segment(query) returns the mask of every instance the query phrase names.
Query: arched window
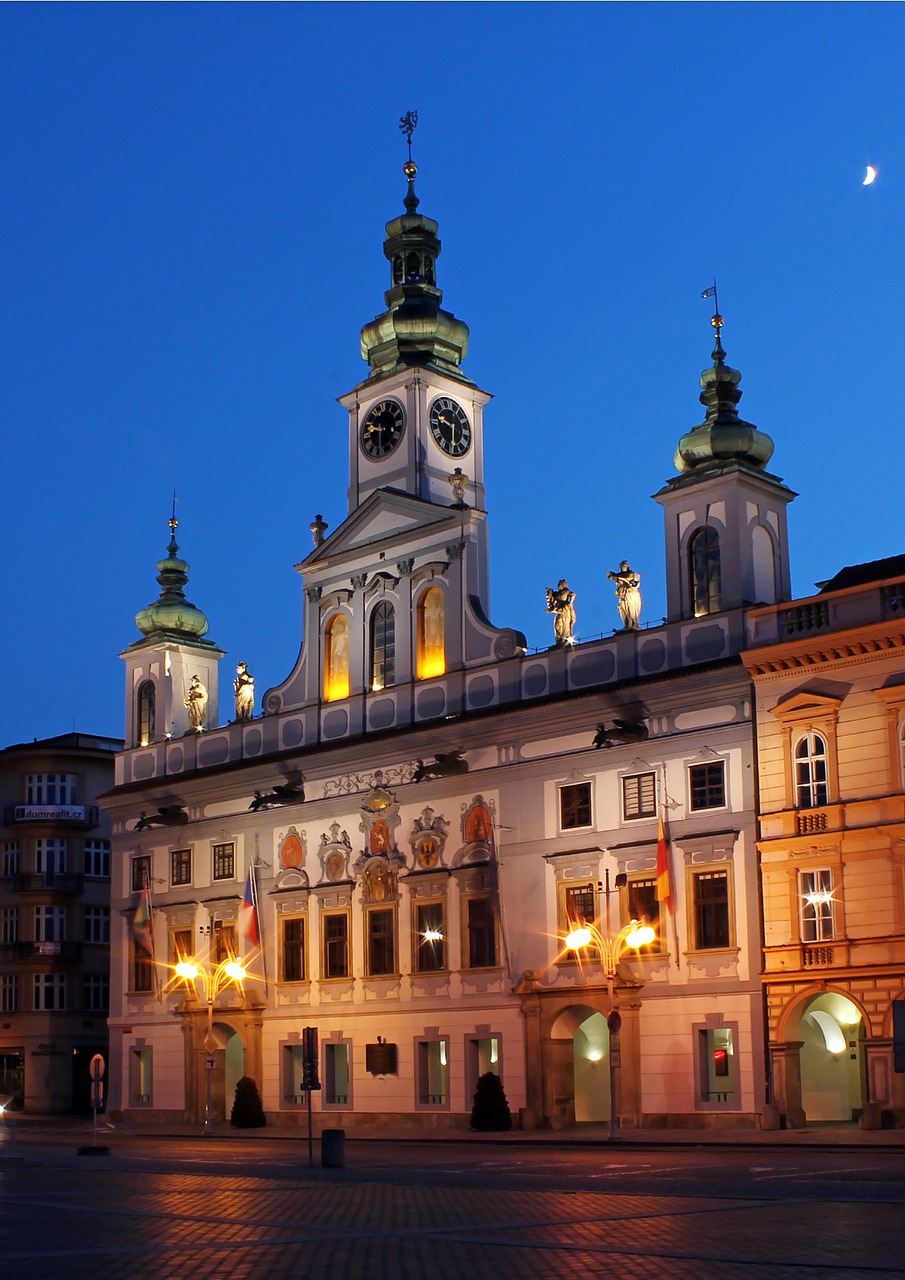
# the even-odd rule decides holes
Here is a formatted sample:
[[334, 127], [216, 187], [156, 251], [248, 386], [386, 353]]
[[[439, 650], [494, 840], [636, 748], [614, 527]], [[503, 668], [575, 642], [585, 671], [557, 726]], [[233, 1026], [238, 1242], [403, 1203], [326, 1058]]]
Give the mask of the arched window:
[[417, 678], [424, 679], [443, 674], [446, 670], [445, 655], [445, 640], [444, 595], [441, 588], [434, 586], [428, 588], [422, 595], [419, 601], [417, 611]]
[[137, 699], [137, 713], [138, 741], [141, 746], [147, 746], [154, 740], [156, 725], [156, 689], [153, 681], [149, 679], [142, 682], [138, 688]]
[[371, 690], [377, 691], [395, 683], [395, 615], [392, 605], [382, 600], [375, 608], [371, 616]]
[[333, 701], [348, 697], [350, 692], [349, 633], [348, 618], [342, 614], [335, 614], [328, 622], [325, 629], [324, 664], [324, 696], [326, 701]]
[[721, 580], [719, 534], [711, 527], [704, 527], [697, 530], [692, 536], [689, 543], [689, 561], [691, 598], [694, 616], [698, 617], [719, 611], [721, 606]]
[[827, 763], [827, 747], [824, 738], [814, 731], [810, 731], [797, 742], [794, 752], [795, 770], [796, 804], [798, 808], [813, 808], [828, 804]]

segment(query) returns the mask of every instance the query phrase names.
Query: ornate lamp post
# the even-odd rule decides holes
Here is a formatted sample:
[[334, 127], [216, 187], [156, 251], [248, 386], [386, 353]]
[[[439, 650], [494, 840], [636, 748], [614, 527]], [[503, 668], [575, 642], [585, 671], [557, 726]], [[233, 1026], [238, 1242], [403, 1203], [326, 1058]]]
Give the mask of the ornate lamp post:
[[610, 1036], [608, 1060], [610, 1095], [609, 1141], [618, 1137], [618, 1120], [616, 1096], [616, 1050], [621, 1017], [615, 1008], [614, 985], [620, 959], [631, 951], [637, 952], [640, 948], [653, 942], [656, 935], [652, 927], [642, 921], [633, 920], [615, 935], [603, 934], [596, 923], [583, 922], [572, 927], [565, 940], [566, 949], [577, 953], [593, 944], [597, 950], [607, 983], [609, 1010], [607, 1020]]
[[213, 1054], [218, 1046], [213, 1034], [213, 1010], [216, 997], [225, 987], [232, 983], [239, 987], [248, 975], [241, 963], [234, 959], [226, 959], [214, 967], [194, 959], [180, 961], [175, 967], [175, 974], [189, 984], [201, 979], [207, 1004], [207, 1033], [204, 1042], [206, 1069], [206, 1098], [203, 1137], [211, 1134]]

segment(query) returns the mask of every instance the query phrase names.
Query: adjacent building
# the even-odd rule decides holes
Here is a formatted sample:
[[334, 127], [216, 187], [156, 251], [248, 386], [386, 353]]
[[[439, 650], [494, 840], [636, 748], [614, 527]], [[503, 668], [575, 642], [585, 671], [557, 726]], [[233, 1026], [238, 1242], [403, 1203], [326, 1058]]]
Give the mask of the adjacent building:
[[755, 685], [765, 939], [764, 981], [768, 1013], [772, 1104], [790, 1125], [864, 1117], [865, 1125], [905, 1119], [905, 659], [905, 556], [845, 568], [810, 598], [751, 610], [749, 647], [743, 657]]
[[0, 750], [0, 1101], [28, 1111], [52, 1113], [87, 1109], [90, 1104], [89, 1062], [97, 1052], [106, 1056], [109, 989], [111, 839], [109, 818], [98, 806], [97, 797], [112, 785], [115, 755], [124, 742], [82, 733], [71, 733]]
[[[468, 327], [441, 305], [438, 224], [419, 213], [411, 163], [403, 212], [387, 224], [384, 251], [391, 271], [385, 310], [360, 331], [368, 375], [339, 400], [349, 415], [349, 515], [332, 533], [319, 515], [311, 523], [314, 546], [301, 564], [305, 631], [297, 665], [250, 713], [247, 681], [254, 655], [236, 669], [235, 700], [219, 691], [221, 649], [206, 638], [207, 618], [185, 598], [189, 572], [174, 535], [158, 568], [161, 596], [136, 617], [140, 637], [126, 649], [126, 741], [106, 803], [114, 828], [111, 1106], [135, 1116], [186, 1118], [226, 1114], [239, 1076], [255, 1077], [271, 1122], [303, 1123], [306, 1028], [318, 1032], [316, 1113], [321, 1124], [467, 1126], [476, 1079], [488, 1070], [501, 1074], [510, 1105], [526, 1128], [605, 1120], [615, 1111], [622, 1126], [757, 1124], [766, 1095], [751, 679], [741, 659], [751, 603], [782, 608], [790, 595], [786, 505], [795, 495], [768, 469], [772, 441], [738, 414], [740, 375], [726, 364], [717, 316], [713, 362], [701, 377], [704, 421], [679, 439], [674, 474], [655, 496], [663, 508], [668, 620], [645, 627], [633, 572], [621, 564], [619, 626], [609, 638], [575, 644], [567, 582], [550, 588], [551, 648], [529, 653], [520, 630], [491, 623], [482, 419], [491, 397], [464, 373]], [[650, 921], [656, 941], [635, 951], [628, 936], [632, 919]], [[226, 979], [224, 964], [239, 955], [251, 976], [240, 984]], [[198, 979], [178, 977], [176, 963], [196, 960]], [[664, 429], [664, 472], [678, 433]]]

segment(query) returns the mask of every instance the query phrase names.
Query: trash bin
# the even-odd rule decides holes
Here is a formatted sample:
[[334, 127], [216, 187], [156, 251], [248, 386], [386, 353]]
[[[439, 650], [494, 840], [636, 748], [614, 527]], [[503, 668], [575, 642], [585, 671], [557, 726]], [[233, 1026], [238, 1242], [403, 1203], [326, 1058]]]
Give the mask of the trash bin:
[[340, 1168], [344, 1167], [345, 1130], [340, 1128], [325, 1128], [321, 1135], [321, 1166], [325, 1168]]

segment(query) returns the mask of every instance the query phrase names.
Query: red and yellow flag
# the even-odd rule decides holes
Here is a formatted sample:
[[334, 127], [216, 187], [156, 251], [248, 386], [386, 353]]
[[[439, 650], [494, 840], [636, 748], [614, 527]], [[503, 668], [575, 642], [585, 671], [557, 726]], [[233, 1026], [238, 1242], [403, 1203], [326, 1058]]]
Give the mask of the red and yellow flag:
[[665, 906], [671, 916], [674, 909], [671, 883], [669, 843], [661, 811], [658, 817], [658, 833], [656, 879], [656, 898], [658, 902]]

